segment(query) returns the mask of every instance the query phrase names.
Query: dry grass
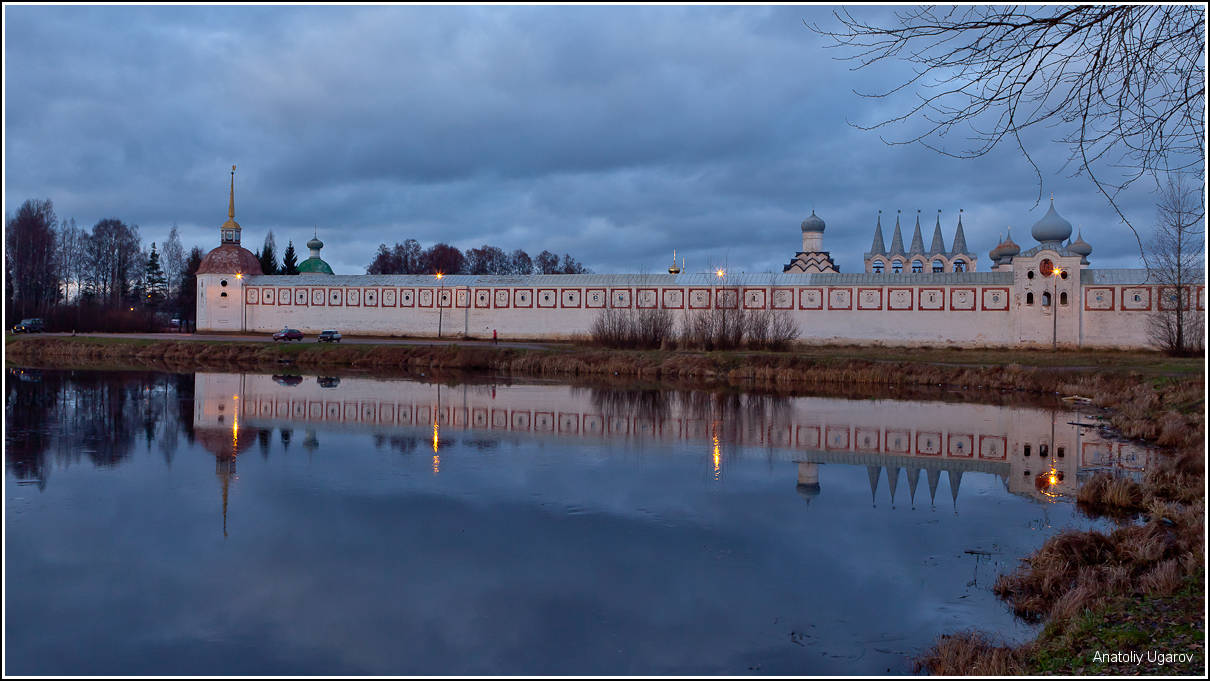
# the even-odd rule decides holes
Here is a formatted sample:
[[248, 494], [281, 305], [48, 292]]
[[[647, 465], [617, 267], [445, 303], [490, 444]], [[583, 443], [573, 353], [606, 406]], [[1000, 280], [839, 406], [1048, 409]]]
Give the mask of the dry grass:
[[1143, 509], [1144, 495], [1142, 487], [1131, 479], [1106, 472], [1099, 472], [1081, 486], [1077, 494], [1077, 502], [1082, 507], [1095, 513], [1127, 513]]
[[1025, 673], [1021, 654], [1011, 647], [995, 644], [983, 634], [976, 632], [967, 632], [958, 634], [942, 636], [926, 655], [917, 659], [915, 663], [915, 673], [926, 671], [931, 674], [949, 676], [965, 675], [990, 676], [1020, 675]]

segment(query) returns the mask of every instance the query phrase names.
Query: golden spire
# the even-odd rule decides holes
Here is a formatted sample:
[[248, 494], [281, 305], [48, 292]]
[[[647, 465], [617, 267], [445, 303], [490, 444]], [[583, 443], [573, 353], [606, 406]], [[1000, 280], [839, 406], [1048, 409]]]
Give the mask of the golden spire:
[[234, 219], [234, 174], [237, 167], [233, 164], [231, 172], [231, 186], [229, 204], [229, 219]]

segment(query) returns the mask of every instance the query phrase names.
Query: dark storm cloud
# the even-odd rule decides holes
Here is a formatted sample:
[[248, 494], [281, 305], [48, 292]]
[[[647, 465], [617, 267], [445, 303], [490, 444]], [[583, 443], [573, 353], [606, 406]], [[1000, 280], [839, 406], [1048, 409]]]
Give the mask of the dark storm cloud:
[[[804, 18], [826, 22], [829, 9], [816, 7], [20, 7], [6, 8], [6, 212], [30, 197], [51, 197], [60, 215], [88, 225], [110, 215], [141, 225], [145, 241], [162, 240], [173, 221], [181, 225], [185, 244], [216, 245], [215, 227], [224, 220], [228, 167], [237, 162], [237, 218], [245, 228], [245, 245], [256, 249], [271, 229], [281, 250], [290, 239], [300, 248], [315, 227], [329, 244], [323, 253], [339, 272], [363, 272], [378, 243], [405, 240], [569, 252], [597, 271], [660, 271], [676, 248], [693, 271], [726, 261], [731, 269], [778, 272], [800, 246], [798, 223], [813, 209], [829, 223], [825, 243], [845, 272], [860, 269], [879, 208], [889, 237], [895, 209], [903, 209], [909, 231], [917, 208], [928, 231], [940, 207], [947, 245], [961, 207], [970, 247], [984, 255], [1009, 224], [1018, 243], [1029, 246], [1028, 227], [1044, 212], [1033, 171], [1012, 147], [971, 162], [945, 158], [918, 146], [885, 146], [878, 136], [847, 124], [870, 124], [896, 112], [897, 103], [854, 95], [886, 88], [908, 72], [902, 64], [855, 73], [802, 24]], [[1099, 266], [1136, 264], [1135, 242], [1086, 181], [1060, 172], [1067, 151], [1042, 137], [1035, 141], [1046, 194], [1054, 190], [1061, 213], [1082, 227]], [[1153, 217], [1152, 198], [1141, 192], [1130, 206], [1144, 225]]]

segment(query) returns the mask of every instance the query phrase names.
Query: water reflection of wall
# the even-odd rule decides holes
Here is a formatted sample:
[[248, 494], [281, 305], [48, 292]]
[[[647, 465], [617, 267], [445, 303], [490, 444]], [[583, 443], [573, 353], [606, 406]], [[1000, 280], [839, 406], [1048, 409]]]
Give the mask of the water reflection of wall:
[[893, 492], [903, 469], [914, 493], [915, 479], [922, 471], [935, 494], [938, 472], [947, 470], [954, 495], [962, 472], [987, 472], [1002, 476], [1011, 492], [1042, 498], [1071, 494], [1092, 468], [1111, 467], [1138, 475], [1149, 465], [1149, 451], [1132, 444], [1105, 439], [1090, 418], [1077, 412], [976, 404], [808, 397], [794, 398], [693, 392], [591, 390], [560, 385], [456, 386], [355, 378], [330, 379], [228, 374], [196, 375], [195, 428], [231, 428], [234, 418], [245, 428], [306, 427], [369, 429], [376, 433], [431, 431], [442, 433], [472, 431], [580, 438], [700, 442], [721, 452], [721, 457], [751, 456], [816, 464], [841, 463], [871, 466], [872, 492], [884, 474]]

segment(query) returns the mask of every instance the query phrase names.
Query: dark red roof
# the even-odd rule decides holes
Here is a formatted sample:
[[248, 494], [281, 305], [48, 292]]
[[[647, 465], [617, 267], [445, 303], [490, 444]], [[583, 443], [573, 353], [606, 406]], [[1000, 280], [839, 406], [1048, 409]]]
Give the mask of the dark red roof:
[[252, 252], [236, 244], [228, 243], [215, 248], [204, 256], [196, 274], [233, 274], [240, 273], [250, 275], [259, 275], [263, 274], [259, 260]]

